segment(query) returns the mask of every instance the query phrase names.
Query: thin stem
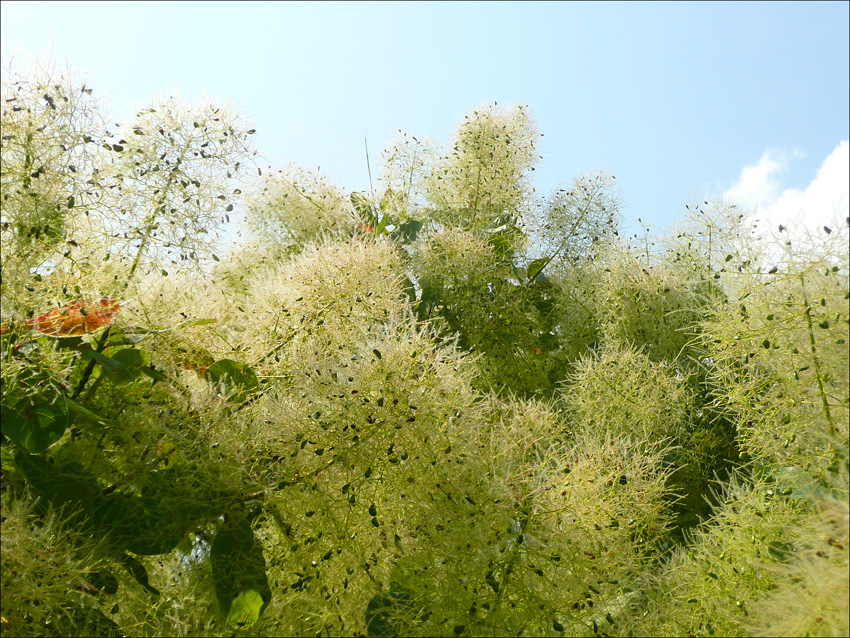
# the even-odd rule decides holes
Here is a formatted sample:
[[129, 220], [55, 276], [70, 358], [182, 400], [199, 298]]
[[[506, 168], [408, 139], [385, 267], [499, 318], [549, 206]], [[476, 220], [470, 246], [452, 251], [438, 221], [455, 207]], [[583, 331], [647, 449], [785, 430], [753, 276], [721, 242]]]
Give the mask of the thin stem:
[[372, 200], [375, 198], [374, 193], [370, 163], [368, 149], [368, 145], [367, 138], [368, 137], [364, 136], [364, 143], [366, 156], [367, 168], [370, 184], [370, 189]]
[[100, 385], [104, 377], [101, 374], [95, 381], [86, 393], [84, 400], [87, 401], [92, 397], [94, 393]]
[[[86, 367], [76, 389], [70, 398], [73, 400], [77, 398], [82, 392], [87, 384], [93, 371], [96, 362], [94, 358], [92, 358]], [[111, 328], [112, 327], [107, 327], [97, 343], [96, 352], [101, 353], [105, 348], [107, 344]]]
[[518, 521], [519, 525], [518, 535], [515, 538], [510, 558], [504, 570], [504, 577], [500, 585], [495, 602], [491, 611], [484, 620], [484, 624], [488, 622], [498, 612], [501, 604], [504, 597], [520, 551], [521, 544], [517, 542], [517, 539], [525, 534], [530, 518], [531, 514], [529, 506], [526, 499], [521, 506], [521, 514]]
[[805, 286], [804, 275], [799, 275], [802, 288], [810, 346], [816, 374], [817, 383], [822, 402], [824, 414], [827, 420], [829, 435], [833, 437], [836, 435], [836, 429], [831, 414], [823, 381], [820, 362], [817, 354], [816, 343], [813, 327], [813, 323], [811, 315], [811, 308]]
[[174, 167], [170, 172], [167, 182], [162, 189], [162, 195], [147, 217], [144, 222], [145, 234], [132, 264], [126, 280], [123, 285], [122, 291], [127, 289], [140, 262], [149, 240], [154, 229], [154, 223], [158, 211], [164, 207], [166, 198], [169, 192], [170, 187], [174, 180], [176, 174], [182, 161], [182, 158], [178, 158]]
[[[546, 268], [567, 246], [569, 237], [571, 238], [578, 225], [589, 211], [590, 202], [587, 199], [583, 209], [572, 225], [568, 232], [567, 239], [563, 241], [558, 249], [550, 256], [546, 260], [538, 272], [538, 277]], [[526, 284], [529, 284], [533, 281], [529, 278]]]
[[414, 150], [413, 160], [411, 162], [411, 166], [409, 178], [408, 189], [406, 195], [406, 202], [409, 206], [410, 195], [412, 188], [415, 167], [416, 157], [418, 150], [419, 143], [417, 142], [416, 146]]

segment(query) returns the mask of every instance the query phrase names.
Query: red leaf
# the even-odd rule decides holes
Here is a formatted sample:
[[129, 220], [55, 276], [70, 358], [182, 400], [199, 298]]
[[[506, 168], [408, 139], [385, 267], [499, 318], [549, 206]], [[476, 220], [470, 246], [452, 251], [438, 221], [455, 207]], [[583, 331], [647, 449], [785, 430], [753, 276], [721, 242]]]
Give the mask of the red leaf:
[[120, 302], [108, 297], [102, 297], [99, 302], [84, 303], [79, 300], [73, 301], [63, 308], [54, 309], [26, 322], [26, 325], [46, 335], [61, 337], [78, 336], [93, 332], [112, 323], [120, 308]]

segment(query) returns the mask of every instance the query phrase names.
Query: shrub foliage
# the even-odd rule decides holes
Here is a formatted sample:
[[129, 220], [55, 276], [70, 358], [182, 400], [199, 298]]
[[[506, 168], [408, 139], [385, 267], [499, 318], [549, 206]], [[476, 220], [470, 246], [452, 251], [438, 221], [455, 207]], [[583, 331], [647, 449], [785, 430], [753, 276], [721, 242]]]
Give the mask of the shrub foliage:
[[[543, 199], [530, 187], [539, 133], [526, 107], [480, 106], [459, 123], [450, 151], [402, 134], [382, 156], [380, 195], [343, 191], [323, 177], [293, 167], [265, 174], [253, 161], [252, 130], [227, 106], [158, 99], [115, 127], [78, 76], [36, 63], [23, 74], [11, 69], [2, 88], [2, 619], [3, 633], [18, 635], [726, 635], [848, 635], [848, 226], [823, 231], [804, 246], [791, 241], [763, 251], [727, 203], [696, 205], [676, 237], [628, 241], [622, 236], [615, 178], [590, 173]], [[217, 242], [242, 191], [252, 239], [225, 257]]]

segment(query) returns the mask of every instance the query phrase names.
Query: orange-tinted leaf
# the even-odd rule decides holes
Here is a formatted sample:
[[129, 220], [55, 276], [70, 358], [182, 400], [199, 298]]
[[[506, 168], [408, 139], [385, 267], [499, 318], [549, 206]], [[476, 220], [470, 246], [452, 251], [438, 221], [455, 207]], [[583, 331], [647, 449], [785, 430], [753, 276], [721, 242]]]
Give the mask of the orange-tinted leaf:
[[207, 368], [216, 361], [205, 349], [198, 347], [189, 347], [177, 342], [171, 344], [172, 354], [176, 363], [184, 370], [195, 371], [201, 378], [205, 377]]
[[73, 301], [63, 308], [59, 308], [52, 310], [26, 322], [26, 325], [46, 335], [60, 337], [79, 336], [93, 332], [112, 323], [120, 308], [120, 302], [108, 297], [104, 297], [98, 302], [91, 302]]
[[361, 232], [365, 232], [369, 234], [373, 234], [375, 232], [374, 231], [373, 227], [369, 225], [364, 222], [360, 222], [357, 227]]

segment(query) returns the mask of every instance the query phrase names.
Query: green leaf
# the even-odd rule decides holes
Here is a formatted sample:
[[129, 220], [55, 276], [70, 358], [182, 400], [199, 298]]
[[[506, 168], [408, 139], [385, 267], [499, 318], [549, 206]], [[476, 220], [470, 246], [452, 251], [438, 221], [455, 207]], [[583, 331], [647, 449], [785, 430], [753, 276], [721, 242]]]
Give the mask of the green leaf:
[[112, 355], [111, 359], [118, 362], [127, 370], [134, 380], [142, 374], [141, 368], [147, 365], [149, 360], [149, 355], [142, 351], [132, 348], [124, 348]]
[[397, 232], [403, 237], [403, 243], [409, 243], [415, 241], [417, 235], [423, 226], [423, 222], [416, 220], [410, 220], [399, 225]]
[[539, 290], [534, 290], [535, 295], [532, 298], [532, 303], [542, 314], [547, 315], [553, 311], [556, 308], [554, 300], [545, 296]]
[[[379, 225], [379, 218], [377, 209], [367, 197], [361, 193], [357, 192], [352, 192], [350, 196], [350, 200], [359, 218], [375, 229], [376, 234], [380, 232], [378, 229]], [[387, 216], [385, 216], [384, 223], [384, 229], [387, 221]]]
[[108, 375], [119, 382], [129, 382], [134, 380], [134, 375], [121, 362], [106, 356], [95, 350], [87, 350], [82, 353], [82, 359], [87, 360], [94, 359], [100, 364]]
[[[252, 615], [256, 609], [257, 619], [271, 599], [271, 592], [266, 573], [266, 566], [261, 547], [256, 540], [249, 520], [244, 517], [225, 521], [217, 531], [210, 547], [210, 561], [216, 594], [222, 613], [228, 620], [237, 618], [242, 622], [249, 622], [251, 615], [246, 616], [246, 608]], [[261, 602], [257, 611], [256, 593], [260, 596]]]
[[498, 256], [505, 258], [511, 257], [514, 251], [514, 246], [510, 239], [501, 233], [496, 233], [491, 235], [487, 239], [487, 243], [491, 245]]
[[[87, 582], [87, 586], [80, 591], [92, 596], [96, 596], [103, 592], [111, 595], [117, 593], [119, 585], [116, 577], [109, 571], [105, 569], [95, 569], [84, 573], [84, 577]], [[101, 634], [92, 634], [96, 636]]]
[[81, 337], [77, 336], [72, 336], [70, 337], [63, 337], [55, 338], [54, 342], [57, 347], [60, 348], [72, 349], [81, 351], [91, 349], [91, 345], [83, 342]]
[[111, 339], [107, 343], [107, 347], [114, 347], [132, 345], [139, 343], [148, 338], [148, 335], [144, 334], [130, 334]]
[[148, 366], [142, 366], [138, 369], [144, 374], [155, 381], [164, 382], [170, 382], [169, 378], [163, 373]]
[[771, 557], [780, 562], [789, 562], [795, 553], [796, 549], [792, 543], [784, 541], [776, 541], [774, 542], [770, 542], [768, 546], [768, 552]]
[[411, 279], [408, 277], [403, 280], [402, 285], [407, 296], [411, 304], [414, 304], [416, 301], [416, 294], [415, 287]]
[[100, 636], [107, 638], [118, 638], [125, 635], [119, 626], [99, 609], [93, 607], [83, 606], [74, 606], [70, 612], [70, 618], [73, 625], [81, 635]]
[[440, 300], [441, 294], [441, 290], [439, 286], [431, 286], [424, 283], [421, 287], [421, 295], [420, 302], [427, 302], [434, 303]]
[[128, 551], [138, 555], [157, 555], [170, 552], [183, 538], [191, 522], [184, 516], [179, 508], [165, 506], [161, 500], [116, 494], [106, 495], [96, 511], [95, 522], [106, 530], [113, 545], [123, 551]]
[[356, 212], [362, 216], [367, 216], [372, 214], [372, 208], [371, 203], [367, 197], [361, 193], [357, 192], [352, 192], [350, 196], [350, 200]]
[[393, 607], [393, 600], [389, 594], [382, 593], [373, 597], [367, 605], [365, 616], [367, 628], [367, 635], [371, 637], [387, 637], [401, 634], [396, 630], [396, 626], [392, 621], [391, 615]]
[[41, 457], [24, 454], [16, 454], [15, 460], [32, 487], [50, 502], [55, 509], [65, 508], [67, 514], [82, 515], [81, 524], [88, 526], [96, 509], [95, 504], [100, 491], [95, 478], [78, 463], [70, 463], [58, 468]]
[[242, 403], [258, 390], [259, 382], [253, 370], [247, 364], [227, 359], [222, 359], [212, 364], [206, 371], [206, 379], [215, 385], [223, 385], [225, 393], [229, 395], [231, 400], [237, 403]]
[[68, 412], [59, 401], [51, 403], [41, 399], [31, 403], [27, 400], [21, 401], [14, 405], [3, 405], [0, 420], [0, 431], [21, 449], [31, 454], [41, 453], [59, 441], [71, 423]]
[[534, 280], [542, 271], [549, 262], [549, 257], [533, 260], [529, 265], [527, 271], [527, 275], [529, 280]]
[[421, 297], [415, 308], [418, 316], [420, 320], [424, 320], [428, 319], [435, 305], [439, 303], [441, 296], [441, 289], [438, 287], [433, 287], [426, 284], [422, 284], [421, 291]]
[[[214, 490], [211, 486], [200, 485], [197, 473], [197, 467], [192, 463], [185, 463], [172, 459], [166, 468], [152, 471], [148, 476], [148, 481], [141, 486], [141, 498], [149, 509], [160, 508], [177, 514], [177, 520], [191, 522], [211, 516], [215, 516], [218, 511], [216, 504], [222, 498], [228, 498], [225, 493]], [[210, 500], [198, 500], [197, 495], [199, 490], [203, 490]]]
[[125, 567], [138, 583], [150, 593], [156, 596], [160, 596], [160, 592], [149, 584], [149, 578], [146, 570], [143, 564], [133, 557], [128, 554], [123, 554], [121, 557], [122, 562]]
[[377, 235], [387, 234], [386, 229], [390, 220], [390, 216], [384, 213], [379, 223], [375, 227], [374, 233], [376, 237]]
[[258, 620], [265, 604], [260, 593], [253, 589], [249, 589], [240, 593], [234, 598], [227, 616], [227, 622], [233, 626], [238, 627], [250, 627]]
[[109, 422], [99, 415], [78, 403], [66, 397], [62, 397], [70, 412], [73, 412], [80, 416], [88, 419], [95, 423], [102, 425], [107, 425]]
[[88, 573], [88, 579], [93, 586], [104, 593], [111, 594], [117, 593], [118, 589], [118, 582], [116, 578], [111, 572], [106, 569], [98, 569]]
[[373, 597], [367, 605], [365, 616], [368, 637], [385, 637], [408, 634], [407, 627], [403, 619], [410, 616], [414, 606], [408, 591], [397, 589], [388, 593], [381, 593]]

